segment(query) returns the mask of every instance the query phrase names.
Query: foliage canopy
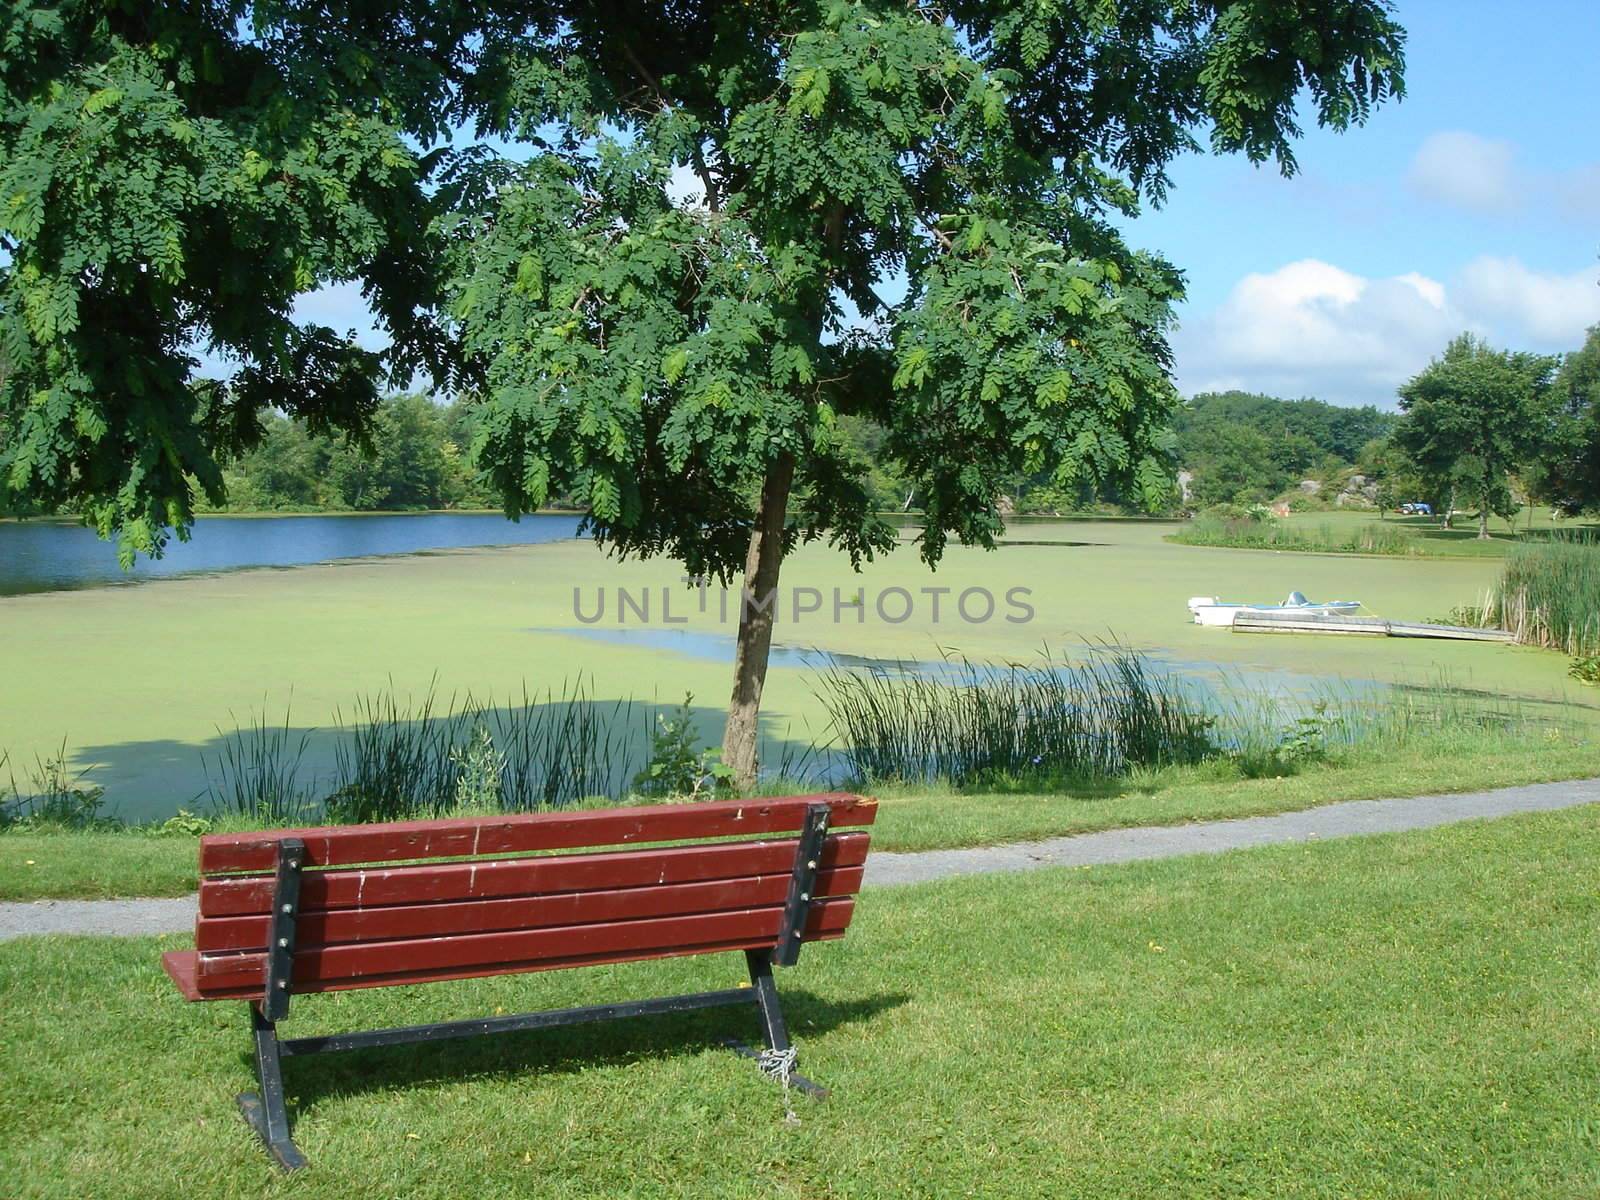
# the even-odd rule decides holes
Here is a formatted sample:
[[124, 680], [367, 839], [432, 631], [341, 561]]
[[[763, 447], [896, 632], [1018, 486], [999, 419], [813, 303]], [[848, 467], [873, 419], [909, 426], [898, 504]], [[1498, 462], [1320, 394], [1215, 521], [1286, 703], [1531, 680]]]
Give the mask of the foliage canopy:
[[[778, 454], [796, 456], [801, 535], [828, 535], [859, 555], [886, 542], [858, 494], [862, 463], [842, 450], [832, 424], [843, 413], [874, 413], [891, 432], [882, 449], [925, 488], [932, 559], [948, 532], [982, 541], [996, 528], [997, 475], [1047, 464], [1066, 479], [1119, 480], [1137, 496], [1160, 488], [1170, 399], [1163, 337], [1179, 278], [1164, 262], [1128, 250], [1108, 218], [1166, 190], [1168, 163], [1199, 143], [1294, 167], [1295, 97], [1308, 93], [1317, 121], [1344, 128], [1400, 88], [1401, 32], [1374, 2], [907, 4], [764, 1], [745, 5], [450, 2], [125, 4], [112, 0], [11, 0], [0, 11], [0, 482], [10, 505], [72, 504], [132, 551], [152, 551], [192, 517], [194, 488], [220, 500], [219, 459], [254, 443], [263, 406], [365, 437], [381, 385], [427, 366], [439, 381], [484, 387], [486, 425], [478, 449], [513, 512], [566, 485], [594, 505], [597, 532], [627, 550], [672, 550], [694, 566], [735, 569], [759, 476]], [[296, 294], [341, 279], [361, 285], [392, 345], [377, 356], [291, 314]], [[439, 318], [444, 280], [469, 372], [456, 376]], [[192, 381], [200, 350], [238, 365], [228, 386]], [[697, 171], [705, 208], [673, 207], [670, 185]], [[534, 152], [501, 158], [491, 147], [508, 141]]]
[[1449, 344], [1442, 355], [1400, 389], [1400, 405], [1405, 416], [1394, 434], [1396, 443], [1408, 454], [1442, 512], [1457, 495], [1469, 499], [1478, 506], [1480, 537], [1488, 537], [1487, 520], [1491, 513], [1509, 518], [1516, 510], [1510, 487], [1510, 474], [1534, 461], [1548, 443], [1551, 422], [1546, 399], [1556, 360], [1547, 356], [1495, 350], [1471, 334], [1463, 334]]

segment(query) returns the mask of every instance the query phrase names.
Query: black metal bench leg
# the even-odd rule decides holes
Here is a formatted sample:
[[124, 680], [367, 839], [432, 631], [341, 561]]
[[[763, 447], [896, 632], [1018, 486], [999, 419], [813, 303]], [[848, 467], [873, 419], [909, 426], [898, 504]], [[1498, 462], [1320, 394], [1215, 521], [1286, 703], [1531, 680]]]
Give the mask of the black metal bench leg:
[[[772, 972], [771, 951], [746, 951], [746, 957], [750, 978], [762, 1024], [764, 1039], [769, 1050], [784, 1051], [791, 1049], [791, 1043]], [[789, 1076], [789, 1084], [817, 1100], [828, 1097], [828, 1090], [800, 1074], [791, 1072]], [[735, 1040], [727, 1044], [741, 1055], [761, 1061], [761, 1052]]]
[[282, 1169], [290, 1171], [306, 1166], [307, 1161], [291, 1139], [280, 1062], [280, 1049], [274, 1022], [264, 1017], [255, 1005], [250, 1004], [256, 1063], [260, 1092], [241, 1093], [235, 1098], [241, 1113]]

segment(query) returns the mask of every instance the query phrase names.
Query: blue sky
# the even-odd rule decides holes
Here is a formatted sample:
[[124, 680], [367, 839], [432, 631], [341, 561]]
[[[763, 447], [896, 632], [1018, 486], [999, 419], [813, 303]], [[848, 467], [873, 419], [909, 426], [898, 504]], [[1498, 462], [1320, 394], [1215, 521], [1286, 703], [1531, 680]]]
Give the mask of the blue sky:
[[1190, 293], [1174, 343], [1181, 390], [1233, 386], [1344, 403], [1393, 404], [1395, 386], [1424, 365], [1452, 334], [1470, 328], [1506, 346], [1549, 352], [1576, 348], [1586, 327], [1600, 322], [1600, 161], [1600, 8], [1590, 3], [1543, 0], [1515, 5], [1435, 0], [1397, 5], [1408, 32], [1407, 98], [1378, 110], [1368, 125], [1341, 135], [1309, 128], [1297, 148], [1302, 173], [1290, 181], [1239, 158], [1190, 157], [1177, 165], [1167, 207], [1145, 213], [1128, 230], [1134, 243], [1163, 253], [1187, 272]]
[[[1577, 348], [1587, 327], [1600, 322], [1600, 39], [1600, 11], [1591, 0], [1532, 0], [1519, 4], [1401, 0], [1397, 15], [1409, 31], [1406, 99], [1379, 109], [1367, 126], [1339, 135], [1309, 126], [1296, 149], [1302, 173], [1285, 181], [1273, 166], [1256, 168], [1240, 157], [1190, 156], [1176, 164], [1166, 207], [1144, 213], [1127, 229], [1132, 243], [1161, 253], [1186, 271], [1190, 293], [1173, 340], [1178, 384], [1183, 393], [1226, 387], [1393, 407], [1395, 387], [1467, 328], [1505, 346], [1552, 352]], [[342, 328], [371, 329], [357, 293], [336, 287], [302, 300], [301, 315]]]

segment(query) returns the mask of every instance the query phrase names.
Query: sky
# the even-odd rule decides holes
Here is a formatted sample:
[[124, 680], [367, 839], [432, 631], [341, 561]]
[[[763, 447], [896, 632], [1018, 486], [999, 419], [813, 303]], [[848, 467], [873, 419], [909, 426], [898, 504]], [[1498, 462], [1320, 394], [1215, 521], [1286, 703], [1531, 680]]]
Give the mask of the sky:
[[1511, 348], [1548, 352], [1574, 350], [1600, 317], [1600, 13], [1593, 1], [1531, 0], [1517, 4], [1402, 0], [1395, 8], [1408, 36], [1405, 99], [1377, 110], [1367, 125], [1339, 134], [1310, 128], [1295, 149], [1302, 172], [1290, 180], [1238, 157], [1193, 156], [1176, 164], [1168, 204], [1143, 214], [1127, 228], [1134, 244], [1162, 253], [1186, 272], [1189, 292], [1173, 342], [1178, 386], [1185, 393], [1228, 388], [1393, 408], [1396, 388], [1466, 329]]
[[[1399, 0], [1396, 14], [1408, 31], [1406, 98], [1376, 110], [1368, 124], [1340, 134], [1317, 129], [1310, 117], [1296, 150], [1301, 173], [1285, 180], [1273, 165], [1257, 168], [1240, 156], [1191, 155], [1174, 164], [1169, 199], [1126, 225], [1131, 244], [1161, 253], [1185, 272], [1189, 292], [1172, 339], [1178, 388], [1185, 394], [1230, 388], [1394, 408], [1396, 387], [1423, 367], [1454, 336], [1469, 329], [1500, 346], [1551, 353], [1576, 349], [1600, 316], [1600, 13], [1593, 0], [1529, 0], [1513, 5], [1477, 0]], [[373, 339], [359, 292], [347, 285], [302, 298], [299, 315]]]

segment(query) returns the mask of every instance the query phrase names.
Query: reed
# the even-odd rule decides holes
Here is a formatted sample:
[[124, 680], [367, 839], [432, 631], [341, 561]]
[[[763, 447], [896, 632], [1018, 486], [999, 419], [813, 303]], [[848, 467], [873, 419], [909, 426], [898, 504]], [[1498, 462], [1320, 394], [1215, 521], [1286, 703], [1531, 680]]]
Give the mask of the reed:
[[850, 778], [864, 783], [945, 781], [960, 786], [1002, 781], [1106, 778], [1140, 766], [1152, 767], [1197, 762], [1218, 752], [1211, 735], [1213, 720], [1175, 679], [1154, 674], [1146, 657], [1119, 647], [1096, 647], [1079, 663], [1058, 662], [1047, 653], [1035, 664], [994, 666], [953, 659], [932, 675], [914, 669], [861, 671], [833, 664], [816, 673], [813, 688], [827, 712], [837, 744], [836, 754]]
[[1484, 606], [1490, 623], [1511, 631], [1520, 643], [1554, 649], [1577, 657], [1600, 652], [1600, 546], [1590, 537], [1565, 533], [1540, 542], [1517, 544], [1508, 556], [1500, 582]]
[[291, 728], [290, 708], [286, 706], [282, 725], [270, 724], [264, 714], [226, 734], [218, 727], [221, 749], [215, 761], [201, 757], [208, 783], [207, 797], [213, 814], [234, 816], [269, 825], [304, 824], [320, 813], [310, 782], [304, 778], [304, 762], [310, 735]]

